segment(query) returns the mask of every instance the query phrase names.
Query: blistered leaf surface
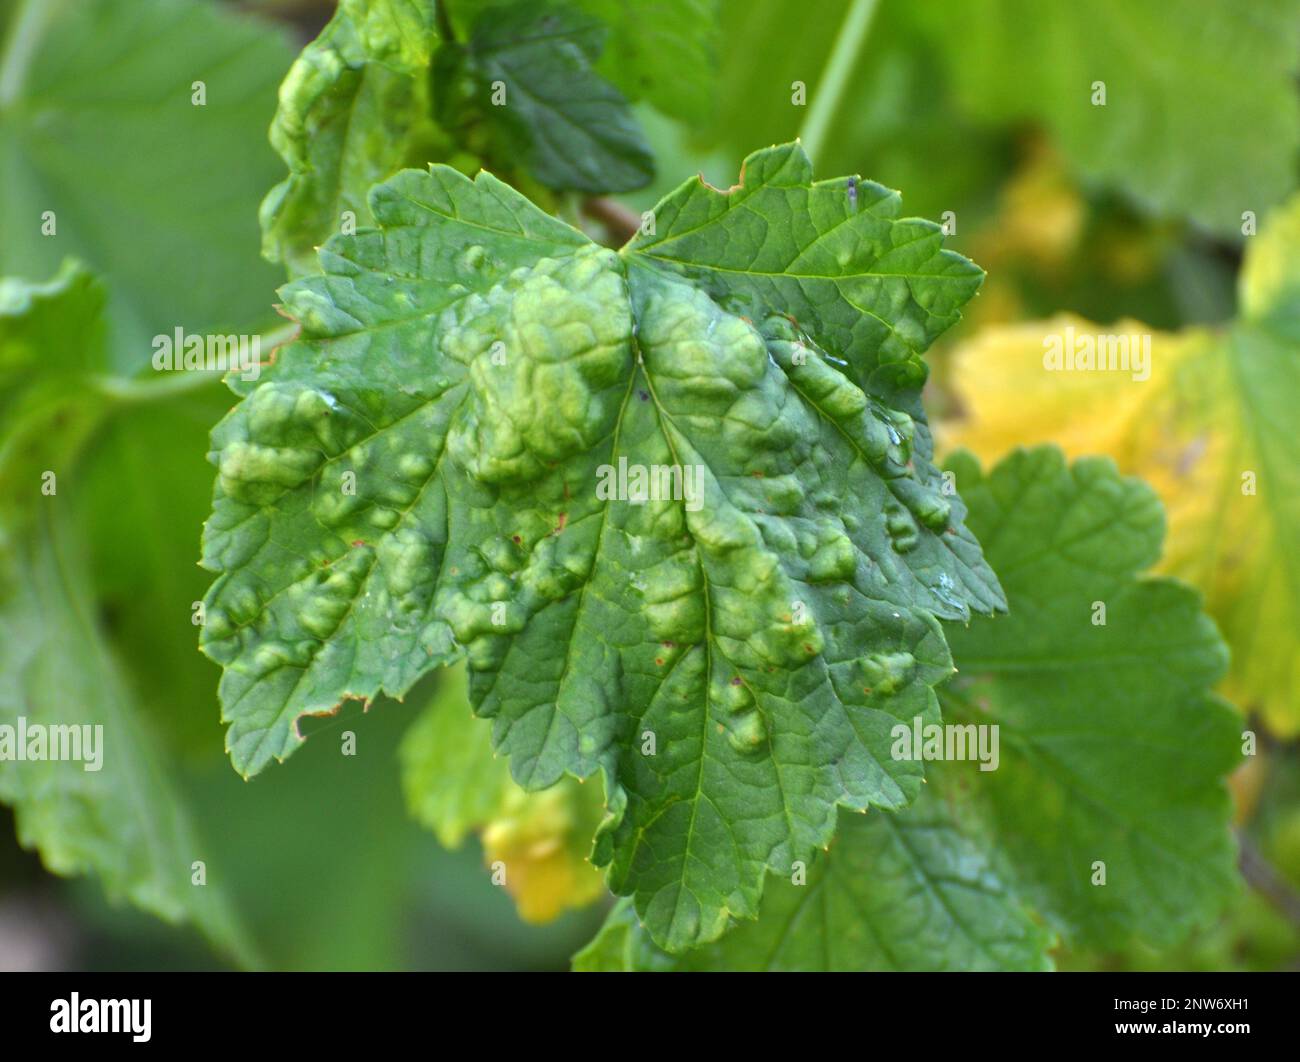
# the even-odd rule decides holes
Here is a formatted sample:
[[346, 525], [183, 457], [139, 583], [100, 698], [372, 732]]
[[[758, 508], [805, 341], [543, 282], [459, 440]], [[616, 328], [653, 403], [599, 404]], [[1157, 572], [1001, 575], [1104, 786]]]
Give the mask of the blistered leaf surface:
[[[980, 755], [927, 766], [927, 791], [906, 810], [841, 816], [836, 839], [801, 875], [772, 876], [756, 924], [741, 924], [717, 942], [674, 957], [657, 947], [629, 903], [622, 902], [573, 965], [580, 970], [733, 969], [1044, 969], [1055, 928], [1068, 944], [1112, 948], [1140, 939], [1167, 946], [1217, 914], [1235, 884], [1225, 775], [1239, 760], [1239, 721], [1209, 690], [1224, 665], [1225, 650], [1193, 591], [1169, 580], [1137, 577], [1160, 551], [1161, 511], [1151, 491], [1097, 458], [1069, 466], [1055, 448], [1014, 453], [984, 477], [967, 454], [951, 465], [971, 506], [970, 520], [1007, 588], [1009, 617], [976, 618], [969, 629], [949, 628], [958, 672], [941, 690], [945, 723], [963, 733], [953, 748], [980, 749]], [[1106, 605], [1105, 624], [1093, 623], [1097, 603]]]
[[428, 67], [438, 42], [433, 5], [422, 0], [342, 0], [329, 23], [297, 58], [281, 86], [279, 103], [270, 132], [271, 141], [291, 172], [267, 194], [261, 208], [264, 254], [273, 261], [282, 261], [294, 275], [316, 270], [316, 248], [337, 232], [374, 223], [366, 203], [366, 193], [372, 185], [415, 161], [431, 139]]
[[[727, 217], [727, 197], [691, 182], [663, 204], [660, 240], [614, 252], [593, 244], [486, 173], [472, 182], [446, 167], [404, 172], [371, 193], [378, 229], [332, 240], [321, 253], [322, 272], [281, 292], [303, 333], [237, 407], [214, 431], [212, 458], [220, 470], [202, 560], [215, 573], [202, 645], [225, 668], [220, 689], [234, 766], [251, 775], [301, 743], [296, 720], [381, 691], [400, 696], [427, 670], [467, 656], [473, 700], [526, 789], [602, 772], [610, 810], [595, 851], [617, 892], [634, 894], [657, 939], [672, 949], [718, 936], [731, 915], [753, 915], [766, 866], [781, 871], [832, 836], [836, 805], [902, 807], [918, 792], [921, 766], [889, 756], [889, 724], [938, 711], [932, 688], [951, 668], [938, 620], [1001, 607], [1001, 592], [932, 463], [919, 405], [920, 351], [979, 284], [979, 270], [939, 246], [938, 227], [896, 219], [897, 200], [881, 190], [853, 203], [843, 181], [812, 184], [803, 151], [790, 145], [757, 153], [747, 163], [744, 212]], [[713, 243], [666, 236], [698, 210]], [[755, 243], [757, 216], [772, 235]], [[874, 325], [851, 323], [865, 309]]]

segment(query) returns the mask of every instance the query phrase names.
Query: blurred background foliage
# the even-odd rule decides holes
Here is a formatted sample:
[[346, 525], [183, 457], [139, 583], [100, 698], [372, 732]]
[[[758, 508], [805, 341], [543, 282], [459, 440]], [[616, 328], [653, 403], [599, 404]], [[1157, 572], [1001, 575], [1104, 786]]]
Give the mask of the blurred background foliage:
[[[0, 810], [0, 968], [220, 967], [234, 962], [288, 969], [561, 968], [602, 922], [607, 903], [583, 850], [600, 807], [599, 785], [557, 787], [541, 804], [522, 805], [452, 677], [423, 683], [403, 704], [347, 705], [335, 718], [315, 721], [302, 753], [246, 784], [231, 769], [222, 746], [214, 666], [199, 655], [189, 613], [208, 582], [194, 561], [212, 490], [206, 433], [232, 402], [215, 377], [163, 401], [127, 399], [78, 415], [89, 440], [64, 517], [86, 543], [84, 600], [110, 669], [137, 704], [154, 754], [189, 810], [196, 853], [235, 924], [215, 951], [201, 935], [107, 898], [95, 877], [54, 877], [17, 841], [9, 811]], [[1158, 1], [881, 0], [811, 149], [821, 176], [853, 172], [902, 190], [907, 211], [950, 224], [950, 244], [989, 271], [981, 297], [933, 355], [932, 403], [950, 438], [986, 454], [1053, 434], [999, 421], [997, 440], [972, 435], [971, 409], [1013, 406], [1019, 380], [1012, 365], [990, 385], [978, 367], [1019, 339], [1031, 363], [1047, 320], [1138, 321], [1151, 330], [1213, 339], [1238, 317], [1247, 210], [1263, 229], [1298, 184], [1300, 7], [1292, 0], [1167, 5]], [[266, 140], [278, 86], [296, 53], [331, 17], [331, 0], [59, 0], [0, 3], [0, 273], [45, 281], [72, 254], [105, 277], [109, 312], [103, 363], [127, 375], [146, 366], [153, 333], [270, 330], [279, 271], [259, 258], [258, 203], [284, 170]], [[721, 188], [734, 183], [744, 155], [805, 131], [851, 8], [850, 0], [720, 0], [717, 28], [701, 37], [717, 68], [707, 98], [681, 98], [672, 117], [635, 105], [657, 163], [654, 183], [619, 200], [638, 212], [694, 172]], [[1300, 967], [1300, 759], [1294, 691], [1238, 680], [1230, 691], [1261, 734], [1260, 753], [1232, 780], [1249, 888], [1218, 925], [1171, 952], [1057, 953], [1062, 968], [1269, 969]], [[1081, 450], [1125, 450], [1111, 398], [1102, 397], [1078, 436]], [[76, 226], [60, 241], [43, 240], [29, 220], [51, 205]], [[1212, 575], [1198, 581], [1233, 643], [1232, 610], [1252, 610], [1251, 600], [1217, 601]], [[1300, 658], [1293, 625], [1246, 650]], [[528, 868], [506, 891], [493, 885], [487, 864], [499, 857]], [[39, 35], [19, 80], [10, 54], [20, 33]], [[212, 97], [201, 111], [175, 90], [201, 78]], [[1267, 548], [1295, 551], [1297, 527], [1281, 522]], [[1300, 617], [1295, 589], [1272, 612], [1277, 623]], [[1176, 478], [1156, 484], [1173, 512], [1184, 485]], [[1245, 431], [1210, 414], [1197, 433]], [[438, 780], [474, 779], [475, 803]], [[1088, 99], [1094, 81], [1107, 83], [1104, 109]], [[355, 734], [356, 756], [339, 755], [346, 733]], [[636, 17], [652, 24], [654, 0], [645, 0]], [[1278, 386], [1294, 386], [1295, 368], [1282, 368]], [[809, 105], [791, 103], [800, 81]]]

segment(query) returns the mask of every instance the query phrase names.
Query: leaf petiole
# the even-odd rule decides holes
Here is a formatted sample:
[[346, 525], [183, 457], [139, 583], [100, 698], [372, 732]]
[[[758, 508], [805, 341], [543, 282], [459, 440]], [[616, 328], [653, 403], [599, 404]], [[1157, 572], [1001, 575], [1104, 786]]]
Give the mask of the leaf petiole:
[[816, 163], [831, 121], [836, 112], [869, 29], [879, 0], [854, 0], [842, 23], [833, 48], [817, 85], [812, 103], [797, 136], [806, 152]]

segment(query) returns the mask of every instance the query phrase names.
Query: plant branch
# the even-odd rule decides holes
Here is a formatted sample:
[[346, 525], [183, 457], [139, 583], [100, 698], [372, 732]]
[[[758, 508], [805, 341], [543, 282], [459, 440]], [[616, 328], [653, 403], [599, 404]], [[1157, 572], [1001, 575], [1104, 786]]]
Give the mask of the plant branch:
[[807, 154], [815, 162], [852, 74], [855, 63], [867, 36], [879, 0], [854, 0], [842, 23], [833, 48], [815, 90], [814, 97], [799, 133], [799, 138]]
[[1300, 927], [1300, 895], [1264, 856], [1249, 838], [1242, 831], [1237, 831], [1240, 870], [1247, 883], [1295, 926]]
[[434, 6], [436, 22], [439, 36], [447, 43], [456, 43], [455, 31], [451, 21], [450, 14], [447, 8], [446, 0], [437, 0]]
[[584, 200], [581, 206], [582, 214], [604, 226], [616, 245], [623, 245], [636, 234], [641, 224], [641, 217], [629, 208], [611, 197], [594, 197]]

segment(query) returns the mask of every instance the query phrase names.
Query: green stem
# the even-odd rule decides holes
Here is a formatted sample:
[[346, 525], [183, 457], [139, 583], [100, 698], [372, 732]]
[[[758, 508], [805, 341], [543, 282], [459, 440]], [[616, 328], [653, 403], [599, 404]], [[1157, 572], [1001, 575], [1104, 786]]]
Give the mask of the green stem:
[[858, 56], [865, 40], [879, 0], [854, 0], [841, 25], [833, 48], [815, 90], [813, 100], [800, 130], [799, 137], [806, 152], [815, 162], [849, 81]]
[[126, 404], [145, 403], [194, 392], [221, 380], [224, 372], [200, 371], [172, 372], [157, 378], [127, 378], [104, 376], [95, 378], [94, 386], [99, 393], [117, 402]]
[[[169, 373], [161, 376], [133, 378], [103, 376], [95, 378], [94, 387], [102, 394], [119, 402], [133, 404], [159, 400], [199, 391], [224, 377], [225, 372], [201, 370]], [[299, 328], [295, 323], [261, 335], [261, 348], [268, 352], [293, 338]]]
[[447, 6], [446, 0], [435, 0], [435, 17], [439, 36], [448, 44], [456, 44], [456, 37], [454, 27]]
[[14, 104], [20, 95], [31, 63], [48, 24], [61, 4], [58, 0], [25, 0], [10, 19], [9, 29], [0, 63], [0, 111]]

